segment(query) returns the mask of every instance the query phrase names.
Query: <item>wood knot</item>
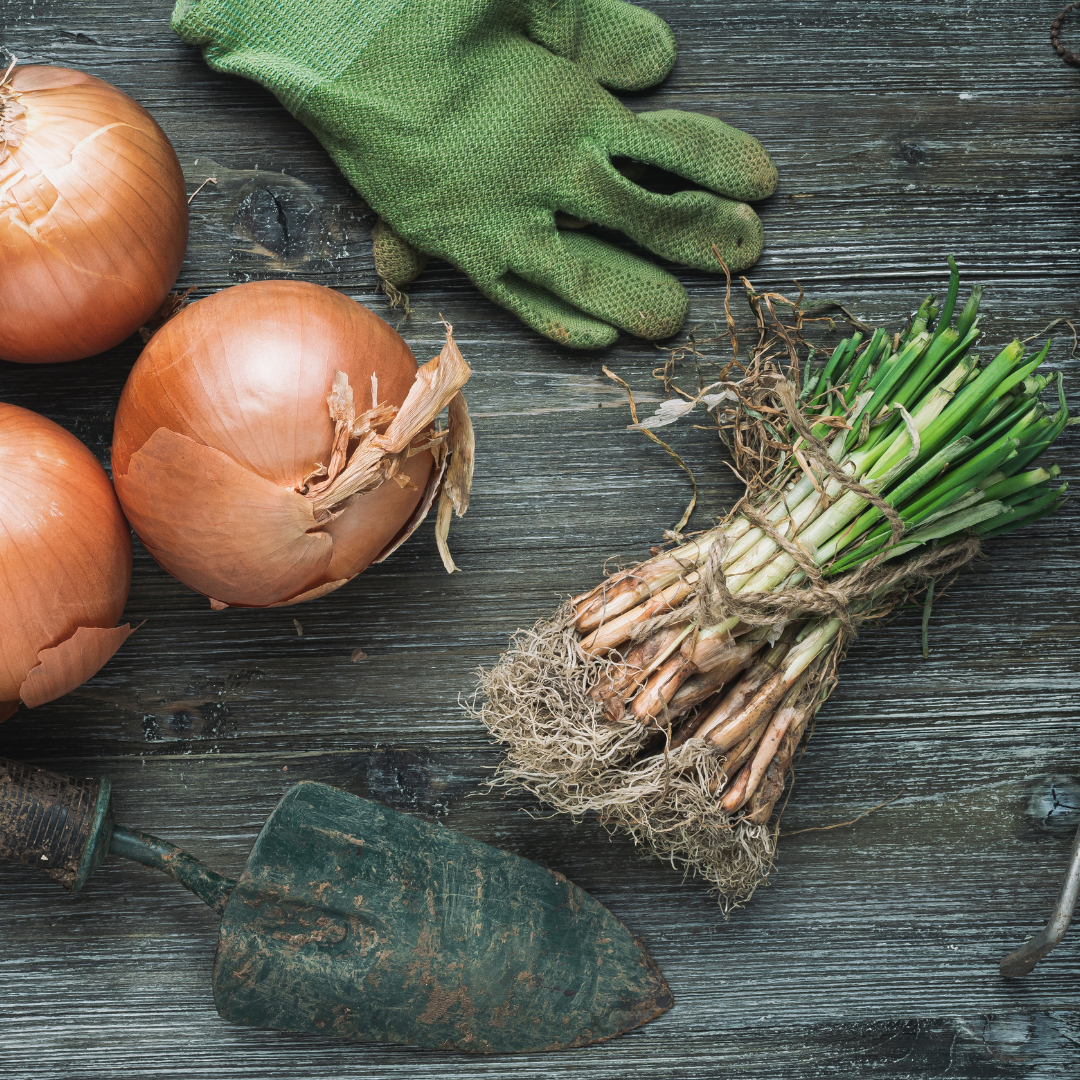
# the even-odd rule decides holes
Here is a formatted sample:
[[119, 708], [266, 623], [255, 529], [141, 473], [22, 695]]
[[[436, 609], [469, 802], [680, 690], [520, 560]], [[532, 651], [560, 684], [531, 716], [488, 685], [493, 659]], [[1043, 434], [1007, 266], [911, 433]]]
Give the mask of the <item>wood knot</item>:
[[1070, 776], [1053, 776], [1036, 782], [1029, 798], [1026, 813], [1032, 824], [1041, 830], [1053, 833], [1073, 833], [1080, 824], [1080, 777]]

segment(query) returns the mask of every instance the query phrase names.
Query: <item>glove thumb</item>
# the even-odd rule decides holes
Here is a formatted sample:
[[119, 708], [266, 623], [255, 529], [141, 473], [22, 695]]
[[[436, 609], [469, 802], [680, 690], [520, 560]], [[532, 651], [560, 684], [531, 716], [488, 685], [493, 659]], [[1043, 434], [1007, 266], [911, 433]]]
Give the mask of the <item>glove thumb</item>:
[[395, 288], [400, 288], [410, 283], [423, 271], [427, 262], [427, 255], [411, 246], [395, 232], [381, 217], [376, 223], [372, 230], [374, 262], [377, 274], [385, 282]]

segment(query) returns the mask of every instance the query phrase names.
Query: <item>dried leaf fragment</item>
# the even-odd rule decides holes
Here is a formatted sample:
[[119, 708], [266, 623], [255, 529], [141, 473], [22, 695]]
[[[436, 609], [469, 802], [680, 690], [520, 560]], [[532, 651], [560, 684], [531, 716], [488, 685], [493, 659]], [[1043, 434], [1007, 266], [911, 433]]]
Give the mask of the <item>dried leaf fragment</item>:
[[[440, 353], [417, 371], [415, 381], [400, 409], [376, 405], [358, 420], [354, 420], [352, 391], [344, 374], [336, 371], [334, 387], [327, 401], [337, 428], [330, 466], [311, 475], [326, 475], [326, 479], [305, 492], [320, 523], [347, 499], [392, 480], [405, 489], [416, 489], [402, 468], [409, 458], [428, 449], [435, 455], [437, 468], [413, 517], [375, 561], [382, 561], [420, 525], [438, 494], [440, 501], [436, 525], [436, 542], [445, 567], [450, 574], [457, 569], [449, 552], [447, 538], [452, 511], [461, 517], [468, 509], [475, 458], [475, 434], [461, 388], [472, 373], [454, 342], [450, 325], [446, 323], [446, 341]], [[448, 427], [444, 432], [432, 426], [444, 407], [448, 409]], [[348, 440], [358, 438], [359, 444], [346, 459]], [[377, 383], [372, 385], [373, 403], [377, 397]], [[383, 434], [376, 429], [388, 423]]]
[[430, 475], [427, 486], [412, 516], [399, 532], [372, 562], [378, 563], [383, 561], [407, 540], [426, 518], [441, 489], [447, 466], [448, 455], [445, 440], [440, 440], [431, 447], [436, 464]]
[[448, 411], [450, 459], [444, 486], [452, 501], [456, 515], [460, 517], [466, 513], [469, 504], [475, 461], [475, 435], [464, 396], [459, 392], [449, 402]]
[[451, 555], [447, 541], [452, 510], [452, 500], [445, 487], [440, 496], [439, 504], [436, 521], [436, 541], [438, 550], [444, 566], [449, 575], [459, 570]]
[[454, 342], [451, 327], [447, 325], [446, 342], [438, 355], [418, 369], [414, 382], [404, 402], [382, 435], [373, 430], [379, 423], [370, 423], [340, 473], [306, 494], [317, 516], [329, 511], [354, 495], [378, 486], [397, 473], [401, 461], [394, 462], [398, 454], [407, 454], [412, 443], [421, 435], [429, 441], [439, 433], [430, 430], [435, 420], [470, 377], [471, 371]]
[[441, 493], [436, 523], [436, 539], [437, 547], [447, 572], [452, 573], [459, 569], [451, 556], [447, 542], [452, 508], [458, 517], [464, 516], [469, 504], [475, 459], [475, 437], [464, 396], [460, 392], [451, 399], [448, 407], [449, 435], [449, 463]]
[[680, 398], [673, 398], [664, 401], [652, 416], [643, 421], [628, 426], [628, 430], [651, 430], [672, 424], [692, 409], [697, 402]]
[[645, 420], [628, 425], [628, 430], [640, 430], [649, 431], [672, 424], [694, 409], [699, 402], [703, 402], [707, 409], [712, 409], [725, 401], [738, 401], [738, 396], [733, 389], [723, 389], [715, 393], [707, 392], [725, 384], [715, 383], [704, 388], [694, 398], [671, 398], [664, 401], [652, 416]]

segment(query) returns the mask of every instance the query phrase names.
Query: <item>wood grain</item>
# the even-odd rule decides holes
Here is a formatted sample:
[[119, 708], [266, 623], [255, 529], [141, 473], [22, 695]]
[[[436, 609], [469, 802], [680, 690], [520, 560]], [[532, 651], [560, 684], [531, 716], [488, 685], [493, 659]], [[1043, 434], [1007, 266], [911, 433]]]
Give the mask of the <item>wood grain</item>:
[[[624, 397], [599, 371], [604, 362], [649, 399], [656, 348], [625, 339], [599, 357], [569, 353], [525, 330], [446, 265], [432, 265], [411, 290], [415, 313], [401, 330], [422, 361], [438, 350], [444, 314], [476, 372], [467, 390], [479, 442], [473, 506], [450, 534], [461, 575], [443, 573], [429, 522], [393, 557], [336, 593], [293, 610], [215, 613], [139, 549], [126, 619], [147, 622], [97, 677], [63, 700], [17, 714], [0, 729], [3, 755], [114, 780], [119, 820], [182, 843], [223, 873], [237, 873], [264, 818], [294, 779], [319, 779], [433, 819], [556, 868], [594, 895], [643, 938], [674, 990], [676, 1008], [638, 1033], [584, 1052], [491, 1061], [234, 1029], [218, 1020], [209, 994], [216, 918], [198, 901], [146, 870], [109, 861], [77, 900], [22, 867], [0, 867], [0, 1074], [7, 1080], [67, 1078], [595, 1077], [1072, 1076], [1080, 1065], [1080, 935], [1075, 930], [1027, 981], [1001, 981], [996, 961], [1042, 924], [1056, 895], [1080, 812], [1080, 629], [1076, 502], [1052, 519], [999, 542], [934, 605], [931, 659], [920, 657], [918, 614], [909, 611], [856, 643], [799, 768], [782, 827], [792, 832], [840, 823], [902, 791], [900, 798], [851, 827], [787, 837], [773, 883], [726, 923], [706, 890], [586, 823], [532, 816], [531, 801], [484, 790], [499, 754], [457, 706], [478, 665], [493, 662], [511, 633], [596, 581], [606, 557], [638, 558], [680, 516], [689, 488], [664, 454], [626, 427]], [[900, 327], [923, 294], [943, 287], [948, 253], [985, 289], [984, 324], [993, 345], [1078, 315], [1078, 72], [1060, 63], [1046, 41], [1054, 10], [1029, 3], [898, 0], [895, 4], [652, 0], [682, 47], [677, 69], [660, 90], [630, 99], [631, 107], [709, 111], [759, 136], [779, 163], [781, 188], [762, 208], [768, 248], [751, 276], [757, 285], [841, 299], [866, 320]], [[180, 282], [204, 294], [243, 279], [296, 275], [341, 289], [394, 322], [374, 284], [369, 213], [310, 135], [257, 86], [215, 74], [168, 30], [165, 0], [11, 0], [0, 15], [3, 45], [25, 60], [78, 67], [119, 85], [152, 111], [177, 147], [190, 187], [216, 174], [193, 202], [191, 244]], [[113, 410], [139, 345], [134, 340], [97, 359], [42, 369], [0, 363], [0, 397], [57, 419], [107, 461]], [[700, 526], [725, 509], [739, 489], [706, 432], [667, 428], [701, 484]], [[722, 320], [722, 290], [709, 274], [680, 270], [701, 336]], [[1077, 408], [1077, 365], [1063, 336], [1050, 354]], [[1066, 478], [1076, 480], [1080, 441], [1072, 429], [1055, 449]]]

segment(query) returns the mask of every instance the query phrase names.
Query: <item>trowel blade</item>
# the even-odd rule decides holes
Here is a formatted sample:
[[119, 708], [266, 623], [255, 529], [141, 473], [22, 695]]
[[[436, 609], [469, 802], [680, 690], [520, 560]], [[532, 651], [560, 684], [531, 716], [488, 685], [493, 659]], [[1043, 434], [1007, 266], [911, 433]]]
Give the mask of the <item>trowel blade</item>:
[[565, 878], [530, 861], [321, 783], [300, 783], [289, 790], [265, 824], [224, 912], [214, 973], [214, 998], [222, 1018], [240, 1025], [484, 1053], [529, 1052], [583, 1046], [642, 1025], [668, 1009], [673, 1001], [665, 980], [642, 946], [610, 912]]

